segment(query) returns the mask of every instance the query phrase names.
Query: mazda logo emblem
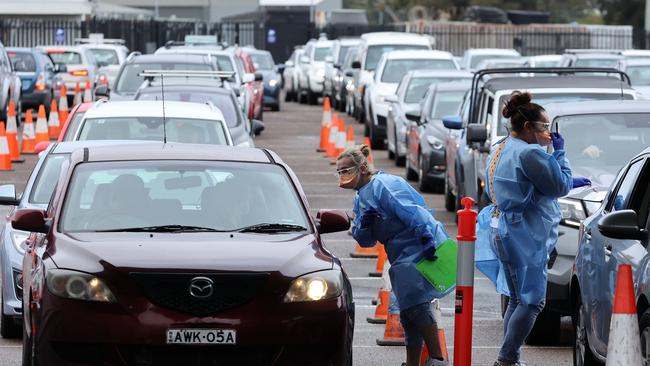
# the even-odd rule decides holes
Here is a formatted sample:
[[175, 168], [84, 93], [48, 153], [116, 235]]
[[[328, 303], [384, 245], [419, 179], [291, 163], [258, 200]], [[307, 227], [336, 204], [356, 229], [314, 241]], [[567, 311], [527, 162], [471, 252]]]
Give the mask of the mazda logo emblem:
[[211, 296], [214, 291], [213, 282], [210, 278], [204, 277], [196, 277], [191, 280], [189, 288], [189, 292], [192, 297], [199, 298], [207, 298]]

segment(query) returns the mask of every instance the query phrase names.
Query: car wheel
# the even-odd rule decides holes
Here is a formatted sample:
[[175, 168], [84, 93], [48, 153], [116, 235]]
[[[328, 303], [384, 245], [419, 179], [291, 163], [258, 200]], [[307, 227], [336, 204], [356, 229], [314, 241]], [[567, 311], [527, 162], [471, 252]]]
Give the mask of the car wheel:
[[391, 160], [395, 159], [395, 156], [396, 158], [395, 152], [390, 150], [390, 146], [387, 146], [387, 151], [388, 159]]
[[[5, 339], [16, 339], [20, 338], [22, 329], [21, 324], [17, 324], [14, 318], [8, 316], [1, 312], [0, 321], [0, 336]], [[0, 309], [2, 308], [2, 304], [4, 304], [4, 299], [2, 299], [0, 303]]]
[[299, 88], [297, 98], [299, 103], [302, 104], [306, 104], [307, 102], [307, 97], [305, 93], [300, 89]]
[[280, 103], [278, 100], [277, 104], [273, 105], [272, 104], [271, 110], [274, 111], [280, 111]]
[[318, 99], [317, 95], [312, 92], [311, 89], [308, 89], [307, 94], [307, 103], [310, 105], [316, 105], [318, 101]]
[[602, 364], [593, 354], [589, 345], [585, 319], [585, 309], [578, 294], [578, 302], [575, 307], [573, 316], [574, 320], [574, 334], [573, 357], [573, 366], [602, 366]]
[[557, 343], [560, 337], [561, 329], [561, 317], [559, 313], [544, 309], [538, 316], [532, 329], [525, 342], [530, 345], [553, 345]]
[[646, 309], [643, 313], [640, 318], [639, 323], [639, 327], [641, 338], [641, 346], [642, 356], [644, 361], [644, 365], [650, 365], [650, 309]]
[[445, 175], [444, 185], [446, 186], [444, 187], [445, 193], [445, 209], [450, 212], [454, 212], [456, 209], [456, 198], [451, 191], [448, 182], [449, 176]]
[[418, 160], [418, 187], [421, 192], [431, 192], [433, 189], [432, 185], [430, 181], [426, 176], [423, 158], [422, 160], [421, 156]]
[[293, 95], [292, 97], [293, 92], [287, 91], [286, 90], [285, 97], [285, 102], [289, 102], [293, 100]]
[[410, 181], [414, 181], [418, 179], [417, 174], [417, 172], [413, 169], [412, 168], [409, 160], [407, 160], [405, 166], [405, 175], [406, 179]]

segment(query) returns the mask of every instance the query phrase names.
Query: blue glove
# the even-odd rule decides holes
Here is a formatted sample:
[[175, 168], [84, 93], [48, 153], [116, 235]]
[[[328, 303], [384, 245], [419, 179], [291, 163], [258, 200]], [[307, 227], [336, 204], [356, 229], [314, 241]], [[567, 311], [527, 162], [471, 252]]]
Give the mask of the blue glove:
[[572, 186], [573, 188], [577, 188], [585, 186], [591, 186], [592, 184], [591, 180], [589, 178], [583, 177], [573, 177], [572, 180]]
[[436, 254], [435, 256], [436, 251], [436, 247], [434, 239], [430, 239], [424, 244], [423, 253], [424, 258], [431, 261], [435, 261], [437, 258]]
[[375, 221], [378, 217], [378, 213], [374, 210], [371, 209], [366, 211], [361, 215], [360, 219], [360, 223], [362, 228], [368, 228], [368, 227], [373, 225]]
[[565, 145], [564, 139], [561, 134], [557, 133], [558, 132], [553, 132], [552, 134], [551, 132], [552, 143], [554, 150], [564, 150], [564, 143]]

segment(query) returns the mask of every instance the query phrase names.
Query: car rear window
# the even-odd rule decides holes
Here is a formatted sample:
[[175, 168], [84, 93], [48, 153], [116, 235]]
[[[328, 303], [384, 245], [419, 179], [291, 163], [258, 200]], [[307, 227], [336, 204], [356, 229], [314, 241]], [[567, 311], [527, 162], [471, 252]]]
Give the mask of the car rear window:
[[368, 48], [364, 65], [364, 69], [370, 71], [374, 71], [382, 55], [387, 52], [397, 50], [408, 50], [419, 49], [423, 50], [430, 49], [428, 46], [420, 45], [376, 45], [368, 47]]
[[471, 57], [470, 69], [475, 69], [479, 64], [485, 60], [492, 59], [508, 58], [513, 58], [513, 55], [503, 54], [484, 54], [480, 55], [475, 55]]
[[281, 167], [271, 164], [213, 161], [191, 161], [157, 160], [145, 161], [92, 162], [78, 165], [72, 176], [62, 213], [60, 228], [61, 232], [108, 231], [121, 231], [128, 228], [173, 225], [197, 226], [220, 231], [233, 231], [261, 223], [292, 225], [308, 230], [309, 226], [305, 210], [295, 189], [287, 174]]
[[181, 70], [204, 71], [214, 70], [215, 66], [212, 64], [177, 63], [132, 63], [124, 66], [122, 72], [118, 75], [118, 79], [116, 82], [116, 92], [121, 93], [134, 93], [141, 85], [144, 80], [144, 77], [138, 75], [145, 70]]
[[[237, 113], [237, 102], [230, 94], [216, 93], [193, 92], [191, 91], [184, 92], [176, 91], [169, 91], [165, 90], [165, 100], [201, 103], [209, 101], [215, 105], [223, 114], [228, 127], [236, 127], [240, 122], [239, 113]], [[161, 100], [162, 96], [158, 91], [154, 92], [140, 93], [137, 99], [140, 100]]]
[[32, 187], [31, 193], [28, 201], [33, 204], [45, 204], [49, 203], [58, 180], [62, 164], [69, 156], [69, 154], [50, 154], [45, 158]]
[[456, 65], [452, 60], [430, 59], [397, 59], [395, 60], [390, 60], [386, 62], [381, 78], [381, 82], [394, 83], [399, 83], [404, 75], [409, 71], [426, 69], [431, 70], [456, 70]]
[[72, 117], [65, 132], [63, 139], [63, 141], [73, 141], [74, 137], [85, 114], [85, 112], [76, 112]]
[[417, 78], [412, 78], [408, 86], [404, 99], [405, 103], [415, 103], [419, 102], [424, 95], [428, 88], [434, 83], [450, 82], [466, 80], [471, 80], [471, 79], [459, 77], [419, 77]]
[[449, 115], [453, 115], [457, 114], [464, 95], [467, 91], [438, 91], [435, 96], [434, 102], [430, 114], [433, 119], [442, 119], [442, 117]]
[[251, 53], [250, 56], [253, 61], [255, 65], [257, 70], [273, 70], [274, 68], [274, 62], [272, 57], [270, 54], [262, 53]]
[[103, 49], [91, 48], [90, 51], [97, 64], [114, 65], [119, 65], [120, 63], [118, 55], [116, 51], [111, 49]]
[[37, 68], [37, 64], [35, 58], [31, 53], [19, 52], [8, 52], [8, 55], [15, 71], [20, 72], [36, 72]]
[[650, 86], [650, 65], [644, 65], [642, 66], [628, 66], [625, 72], [629, 75], [631, 82], [632, 86]]
[[327, 56], [331, 54], [331, 47], [316, 47], [314, 51], [314, 55], [313, 57], [314, 61], [324, 61]]
[[575, 65], [577, 67], [593, 67], [614, 68], [618, 68], [620, 60], [614, 59], [580, 59], [580, 58], [576, 60]]
[[75, 65], [82, 64], [82, 59], [80, 54], [76, 52], [68, 51], [64, 51], [51, 50], [47, 51], [54, 63], [63, 64], [70, 65], [68, 64]]
[[[111, 117], [107, 118], [88, 118], [82, 124], [77, 140], [81, 141], [90, 140], [140, 140], [163, 141], [163, 119], [158, 117]], [[179, 142], [201, 144], [227, 145], [228, 141], [221, 121], [196, 119], [167, 117], [164, 128], [168, 142]]]

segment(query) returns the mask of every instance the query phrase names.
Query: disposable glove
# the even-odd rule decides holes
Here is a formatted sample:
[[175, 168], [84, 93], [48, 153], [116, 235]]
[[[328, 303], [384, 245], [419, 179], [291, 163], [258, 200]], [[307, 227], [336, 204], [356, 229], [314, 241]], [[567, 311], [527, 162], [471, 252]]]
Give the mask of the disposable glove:
[[367, 228], [373, 225], [375, 221], [378, 217], [378, 213], [374, 210], [369, 210], [364, 212], [360, 218], [360, 223], [362, 228]]
[[560, 134], [556, 132], [552, 132], [551, 135], [552, 143], [554, 150], [564, 150], [565, 141], [561, 134]]
[[592, 183], [590, 179], [585, 177], [573, 177], [572, 180], [572, 186], [573, 188], [577, 188], [585, 186], [589, 186], [593, 184]]
[[436, 251], [436, 247], [434, 239], [430, 239], [424, 244], [423, 253], [424, 258], [431, 261], [435, 261], [437, 258], [436, 254], [435, 256]]

